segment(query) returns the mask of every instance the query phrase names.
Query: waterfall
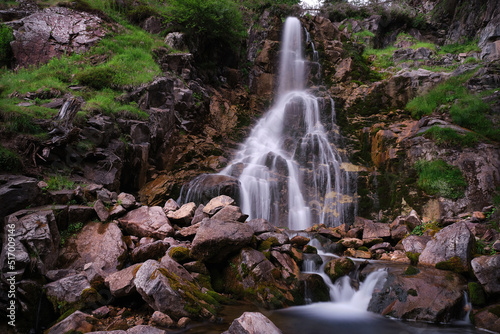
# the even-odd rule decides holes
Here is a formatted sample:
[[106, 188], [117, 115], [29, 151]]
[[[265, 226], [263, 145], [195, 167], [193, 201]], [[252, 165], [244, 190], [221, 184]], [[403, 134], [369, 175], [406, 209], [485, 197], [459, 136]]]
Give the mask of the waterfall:
[[303, 32], [300, 21], [296, 18], [288, 17], [284, 25], [280, 56], [279, 77], [275, 104], [257, 123], [246, 140], [240, 147], [234, 158], [220, 174], [238, 178], [241, 210], [251, 218], [264, 218], [276, 226], [283, 226], [293, 230], [303, 230], [315, 224], [324, 224], [328, 226], [337, 226], [354, 218], [356, 185], [354, 173], [342, 168], [346, 159], [338, 148], [340, 134], [335, 122], [335, 112], [333, 102], [329, 111], [325, 107], [331, 99], [316, 97], [305, 90], [307, 60], [304, 59], [302, 38]]

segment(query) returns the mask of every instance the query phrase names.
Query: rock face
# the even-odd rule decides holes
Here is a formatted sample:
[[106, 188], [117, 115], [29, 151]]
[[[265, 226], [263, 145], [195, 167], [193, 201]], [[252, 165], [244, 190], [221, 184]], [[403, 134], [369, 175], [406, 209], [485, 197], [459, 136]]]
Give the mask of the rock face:
[[0, 219], [2, 220], [7, 215], [19, 210], [23, 209], [36, 202], [37, 197], [41, 194], [41, 189], [37, 186], [38, 181], [34, 178], [15, 175], [0, 175], [0, 201], [2, 204], [0, 207]]
[[456, 258], [458, 261], [456, 270], [461, 271], [465, 271], [470, 268], [470, 264], [474, 242], [474, 237], [465, 223], [457, 223], [444, 228], [435, 235], [434, 239], [428, 242], [425, 248], [422, 252], [419, 259], [419, 263], [436, 266], [438, 263], [442, 263]]
[[21, 26], [14, 30], [14, 40], [11, 44], [16, 61], [21, 66], [26, 67], [30, 65], [37, 65], [47, 63], [51, 58], [60, 56], [64, 54], [79, 53], [83, 53], [100, 40], [106, 34], [101, 24], [101, 19], [96, 16], [87, 13], [77, 12], [67, 8], [59, 7], [52, 7], [23, 18], [14, 24]]
[[[3, 238], [2, 242], [5, 246], [2, 250], [0, 261], [2, 268], [2, 278], [5, 279], [7, 273], [15, 273], [15, 275], [21, 275], [28, 269], [44, 274], [49, 270], [53, 268], [56, 263], [59, 252], [59, 247], [60, 237], [54, 213], [50, 210], [30, 212], [29, 210], [23, 210], [7, 217], [4, 225]], [[15, 255], [16, 262], [14, 270], [8, 266], [8, 249], [7, 245], [15, 247], [15, 250], [10, 252]], [[8, 235], [13, 236], [13, 240], [8, 240]], [[32, 267], [27, 267], [32, 263]]]
[[229, 329], [223, 334], [258, 334], [262, 333], [271, 334], [281, 334], [282, 332], [266, 317], [262, 314], [257, 312], [244, 312], [243, 315], [233, 321]]
[[230, 254], [240, 249], [249, 244], [252, 239], [254, 232], [252, 228], [245, 224], [234, 222], [228, 222], [207, 218], [202, 221], [200, 226], [192, 243], [192, 248], [191, 252], [193, 257], [202, 261], [213, 262], [218, 262], [223, 260]]

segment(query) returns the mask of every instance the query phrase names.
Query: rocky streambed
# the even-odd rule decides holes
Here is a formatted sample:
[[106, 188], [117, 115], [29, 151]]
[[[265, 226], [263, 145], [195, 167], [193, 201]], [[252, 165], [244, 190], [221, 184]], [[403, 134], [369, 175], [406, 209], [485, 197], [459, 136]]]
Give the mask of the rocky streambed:
[[[251, 326], [274, 326], [264, 314], [279, 323], [279, 317], [267, 312], [282, 309], [295, 310], [294, 306], [331, 301], [328, 284], [338, 284], [346, 274], [351, 277], [353, 287], [363, 283], [370, 273], [384, 267], [387, 273], [385, 280], [378, 283], [366, 310], [385, 317], [429, 323], [450, 323], [470, 316], [476, 327], [499, 332], [498, 297], [499, 292], [499, 232], [486, 222], [489, 209], [435, 222], [425, 222], [413, 211], [390, 222], [380, 222], [357, 217], [354, 224], [335, 227], [315, 226], [304, 231], [290, 231], [273, 226], [263, 219], [248, 220], [232, 198], [224, 195], [211, 199], [206, 205], [190, 203], [179, 206], [172, 198], [161, 206], [141, 206], [132, 194], [111, 192], [99, 185], [82, 185], [73, 190], [53, 192], [44, 190], [44, 184], [26, 177], [4, 176], [1, 188], [2, 200], [18, 206], [33, 206], [5, 215], [3, 245], [15, 244], [15, 268], [9, 267], [9, 247], [2, 247], [2, 288], [8, 292], [9, 282], [15, 281], [16, 301], [16, 329], [21, 332], [66, 333], [72, 330], [84, 333], [104, 331], [149, 332], [210, 330], [212, 324], [236, 334], [244, 327], [251, 333], [259, 332]], [[242, 302], [250, 312], [231, 325], [231, 321], [240, 314], [227, 316], [229, 309]], [[304, 267], [315, 267], [315, 271], [302, 271]], [[4, 292], [2, 303], [10, 302]]]

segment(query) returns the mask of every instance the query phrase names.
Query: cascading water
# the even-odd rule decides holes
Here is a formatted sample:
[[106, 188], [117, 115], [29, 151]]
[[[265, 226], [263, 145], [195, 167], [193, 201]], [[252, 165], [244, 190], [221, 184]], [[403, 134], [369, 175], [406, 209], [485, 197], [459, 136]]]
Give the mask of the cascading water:
[[220, 173], [237, 177], [240, 182], [240, 195], [242, 211], [252, 218], [264, 218], [277, 226], [285, 226], [293, 230], [302, 230], [317, 223], [329, 226], [337, 226], [354, 216], [354, 202], [355, 182], [352, 182], [353, 175], [342, 168], [343, 158], [335, 145], [330, 142], [329, 135], [322, 122], [318, 99], [304, 90], [307, 63], [302, 54], [302, 30], [300, 22], [297, 18], [290, 17], [285, 21], [281, 51], [277, 102], [256, 125], [248, 138], [242, 145], [234, 160]]

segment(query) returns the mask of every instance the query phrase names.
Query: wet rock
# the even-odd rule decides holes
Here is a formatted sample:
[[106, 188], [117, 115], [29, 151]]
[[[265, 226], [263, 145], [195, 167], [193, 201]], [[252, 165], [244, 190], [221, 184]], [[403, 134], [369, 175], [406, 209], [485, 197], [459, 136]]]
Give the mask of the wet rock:
[[148, 244], [142, 245], [134, 249], [131, 254], [131, 262], [136, 263], [143, 262], [149, 259], [157, 259], [162, 257], [166, 252], [170, 246], [170, 244], [162, 240], [158, 240]]
[[128, 334], [166, 334], [166, 331], [155, 327], [144, 325], [138, 325], [131, 328], [130, 328], [125, 332]]
[[191, 252], [193, 257], [202, 261], [213, 262], [217, 262], [221, 261], [231, 253], [237, 251], [250, 243], [253, 236], [253, 229], [248, 225], [241, 223], [227, 222], [211, 219], [204, 219], [201, 224], [192, 243], [192, 248]]
[[14, 36], [15, 40], [11, 43], [12, 49], [17, 62], [21, 66], [25, 67], [47, 63], [52, 57], [59, 57], [64, 54], [83, 53], [100, 40], [106, 34], [101, 25], [101, 19], [89, 13], [79, 12], [63, 7], [51, 7], [23, 18], [16, 23], [21, 26], [14, 31]]
[[99, 198], [94, 204], [94, 209], [101, 222], [103, 222], [107, 221], [110, 215], [109, 211], [102, 201]]
[[[387, 267], [388, 274], [383, 286], [376, 289], [370, 302], [368, 307], [368, 311], [390, 316], [400, 319], [435, 322], [448, 322], [453, 319], [460, 318], [461, 314], [457, 314], [457, 310], [462, 309], [463, 303], [463, 291], [466, 287], [466, 280], [461, 276], [457, 274], [428, 267], [424, 268], [420, 267], [420, 272], [414, 275], [408, 276], [404, 275], [405, 267]], [[367, 275], [370, 271], [374, 270], [374, 266], [368, 265], [361, 273], [361, 275]]]
[[500, 277], [500, 254], [490, 256], [482, 256], [475, 258], [471, 261], [471, 265], [475, 275], [487, 293], [492, 294], [496, 294], [500, 293], [500, 282], [498, 278]]
[[347, 256], [356, 258], [371, 259], [372, 257], [372, 255], [370, 251], [365, 251], [357, 249], [349, 248], [345, 251], [344, 250], [344, 255]]
[[304, 293], [306, 299], [308, 299], [312, 302], [326, 302], [330, 301], [330, 293], [329, 288], [326, 284], [324, 280], [320, 275], [316, 274], [302, 273], [300, 277], [301, 282], [303, 282], [306, 288]]
[[189, 239], [193, 239], [196, 234], [198, 230], [201, 225], [201, 222], [200, 222], [193, 225], [186, 227], [185, 227], [178, 231], [176, 231], [176, 238], [178, 238], [182, 240]]
[[[436, 266], [438, 264], [444, 264], [448, 261], [452, 261], [451, 266], [454, 266], [454, 270], [465, 271], [470, 268], [470, 262], [472, 255], [472, 249], [475, 239], [465, 223], [461, 222], [446, 227], [437, 233], [433, 239], [429, 241], [419, 257], [419, 263]], [[453, 259], [457, 259], [456, 263]]]
[[358, 248], [364, 245], [364, 241], [356, 238], [345, 238], [340, 241], [340, 242], [344, 247], [349, 248]]
[[187, 327], [187, 325], [191, 323], [191, 319], [187, 317], [183, 317], [178, 321], [177, 325], [179, 328], [183, 328]]
[[292, 245], [294, 245], [299, 248], [304, 246], [308, 244], [310, 240], [311, 239], [304, 236], [296, 235], [290, 241]]
[[196, 209], [196, 205], [194, 202], [190, 202], [183, 205], [177, 210], [173, 211], [168, 211], [167, 213], [167, 217], [171, 222], [180, 226], [189, 226], [194, 215]]
[[423, 236], [411, 235], [402, 240], [402, 244], [404, 248], [405, 252], [420, 253], [422, 253], [425, 248], [427, 244], [431, 239], [431, 237], [427, 236]]
[[500, 304], [494, 304], [487, 307], [473, 314], [474, 323], [477, 328], [484, 329], [490, 331], [496, 332], [500, 332], [500, 317], [498, 314], [498, 309], [500, 308]]
[[118, 220], [121, 226], [130, 234], [140, 237], [153, 237], [159, 239], [163, 239], [169, 236], [174, 236], [174, 230], [169, 221], [162, 208], [158, 206], [150, 207], [144, 206], [129, 212], [123, 217]]
[[334, 259], [330, 260], [325, 266], [324, 271], [328, 276], [333, 283], [339, 278], [348, 274], [355, 269], [354, 263], [351, 259], [344, 257]]
[[197, 223], [201, 222], [204, 218], [209, 218], [209, 215], [203, 212], [204, 206], [205, 205], [201, 204], [196, 208], [194, 215], [193, 220], [192, 218], [191, 225], [199, 224]]
[[174, 260], [168, 255], [166, 255], [161, 258], [160, 263], [161, 265], [167, 269], [169, 273], [173, 273], [174, 274], [178, 277], [188, 282], [193, 280], [193, 278], [189, 272], [180, 264]]
[[296, 262], [292, 258], [290, 255], [278, 251], [272, 250], [270, 255], [275, 263], [279, 264], [278, 267], [281, 267], [281, 276], [285, 279], [297, 277], [300, 275], [300, 269]]
[[123, 239], [123, 235], [117, 224], [112, 222], [104, 224], [99, 222], [91, 222], [86, 224], [77, 236], [75, 240], [76, 248], [78, 254], [78, 258], [71, 266], [76, 269], [82, 268], [86, 263], [92, 263], [106, 274], [112, 273], [122, 268], [127, 255], [127, 247]]
[[257, 237], [258, 240], [262, 240], [264, 241], [274, 237], [275, 241], [276, 239], [277, 245], [282, 245], [290, 243], [290, 241], [287, 235], [283, 233], [273, 232], [267, 232], [259, 235]]
[[79, 332], [84, 333], [91, 332], [93, 328], [93, 324], [96, 323], [97, 319], [88, 314], [84, 313], [80, 311], [77, 311], [72, 314], [60, 322], [56, 324], [47, 330], [47, 334], [55, 334], [71, 332]]
[[[55, 217], [52, 210], [33, 211], [31, 210], [22, 210], [6, 217], [6, 223], [3, 227], [3, 246], [14, 243], [15, 251], [8, 251], [8, 247], [3, 247], [0, 257], [0, 261], [2, 270], [2, 279], [6, 278], [7, 273], [18, 275], [22, 275], [30, 264], [30, 270], [36, 270], [41, 273], [44, 274], [55, 266], [59, 252], [60, 237]], [[8, 252], [15, 254], [15, 269], [8, 266]], [[9, 236], [15, 240], [7, 240]]]
[[223, 334], [257, 334], [261, 333], [272, 334], [281, 334], [282, 332], [266, 317], [262, 314], [257, 312], [244, 312], [243, 315], [233, 321], [229, 329]]
[[132, 294], [136, 291], [134, 283], [135, 275], [139, 268], [141, 264], [133, 265], [109, 275], [105, 279], [105, 283], [108, 288], [113, 296], [118, 297], [122, 297], [127, 296]]

